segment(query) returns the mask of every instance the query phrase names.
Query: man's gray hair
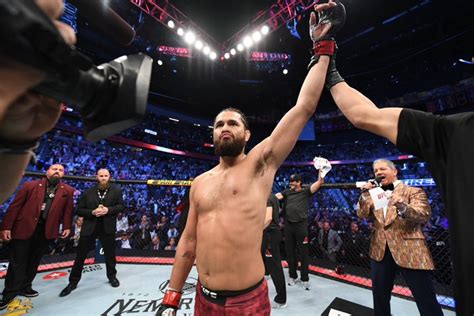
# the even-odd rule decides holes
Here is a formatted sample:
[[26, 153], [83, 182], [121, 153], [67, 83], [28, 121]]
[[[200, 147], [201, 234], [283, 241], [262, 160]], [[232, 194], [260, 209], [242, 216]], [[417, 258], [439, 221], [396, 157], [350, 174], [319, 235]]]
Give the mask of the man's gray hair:
[[373, 166], [374, 168], [375, 164], [380, 163], [384, 163], [388, 165], [389, 167], [389, 168], [393, 169], [397, 169], [394, 163], [391, 161], [387, 159], [385, 159], [381, 158], [383, 159], [378, 159], [373, 162]]

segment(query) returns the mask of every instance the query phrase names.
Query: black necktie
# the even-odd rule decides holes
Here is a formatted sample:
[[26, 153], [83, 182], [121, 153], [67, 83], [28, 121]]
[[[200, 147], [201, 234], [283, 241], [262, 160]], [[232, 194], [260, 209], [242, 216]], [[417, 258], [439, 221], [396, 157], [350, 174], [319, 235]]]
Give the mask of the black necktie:
[[394, 187], [393, 183], [380, 187], [385, 191], [389, 190], [392, 191], [394, 190]]
[[46, 189], [45, 193], [44, 206], [44, 211], [43, 209], [40, 215], [41, 215], [41, 219], [44, 221], [46, 221], [50, 209], [55, 196], [55, 193], [57, 189], [57, 185], [51, 185], [50, 183]]

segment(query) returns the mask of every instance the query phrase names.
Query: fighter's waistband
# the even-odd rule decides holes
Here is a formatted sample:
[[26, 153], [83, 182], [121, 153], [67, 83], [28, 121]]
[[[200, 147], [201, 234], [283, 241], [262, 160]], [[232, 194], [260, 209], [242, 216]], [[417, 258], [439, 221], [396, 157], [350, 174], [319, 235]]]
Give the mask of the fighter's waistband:
[[199, 284], [203, 294], [210, 298], [214, 299], [225, 298], [233, 297], [245, 294], [250, 292], [256, 289], [264, 282], [264, 278], [261, 279], [261, 280], [254, 285], [248, 288], [242, 290], [234, 291], [217, 291], [211, 290], [205, 287], [200, 283]]

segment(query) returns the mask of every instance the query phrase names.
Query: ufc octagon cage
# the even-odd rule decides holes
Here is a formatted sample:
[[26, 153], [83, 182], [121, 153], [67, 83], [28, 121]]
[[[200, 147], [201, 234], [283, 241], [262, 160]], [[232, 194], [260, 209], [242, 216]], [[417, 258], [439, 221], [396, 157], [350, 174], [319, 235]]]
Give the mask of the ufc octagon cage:
[[[176, 243], [179, 238], [178, 224], [180, 213], [184, 206], [183, 195], [192, 182], [191, 180], [112, 180], [124, 190], [124, 196], [132, 195], [139, 199], [145, 199], [140, 192], [148, 191], [146, 199], [140, 203], [147, 206], [138, 208], [134, 204], [126, 205], [125, 211], [120, 216], [121, 226], [117, 222], [116, 245], [117, 264], [173, 265]], [[309, 238], [310, 273], [337, 281], [365, 288], [371, 289], [369, 248], [372, 225], [369, 221], [363, 221], [357, 218], [355, 210], [339, 212], [329, 220], [332, 228], [337, 231], [342, 241], [342, 246], [337, 253], [336, 260], [330, 261], [323, 258], [321, 247], [318, 243], [318, 232], [322, 227], [325, 216], [316, 216], [310, 211], [308, 222]], [[440, 221], [436, 223], [427, 223], [423, 231], [437, 269], [432, 272], [433, 283], [438, 301], [445, 309], [454, 310], [452, 267], [447, 223]], [[73, 228], [69, 238], [53, 240], [43, 257], [38, 271], [52, 271], [70, 268], [73, 264], [77, 242]], [[355, 183], [326, 183], [314, 198], [320, 202], [329, 200], [327, 195], [331, 195], [330, 201], [334, 201], [334, 196], [356, 197], [360, 192]], [[65, 182], [78, 189], [75, 194], [75, 201], [83, 189], [92, 185], [96, 181], [94, 177], [64, 176]], [[413, 300], [412, 294], [401, 275], [397, 274], [392, 294], [405, 299]], [[9, 243], [2, 241], [0, 247], [0, 279], [5, 277], [8, 264]], [[95, 265], [87, 266], [101, 261], [100, 244], [90, 250], [84, 269], [93, 269]], [[45, 176], [41, 172], [26, 172], [23, 181]], [[287, 266], [283, 237], [280, 247], [283, 267]], [[321, 214], [326, 215], [338, 209], [334, 207], [323, 210]], [[422, 181], [416, 184], [428, 188], [430, 184]], [[6, 212], [7, 202], [1, 211]], [[351, 231], [358, 231], [355, 238]], [[173, 191], [178, 198], [173, 198]], [[186, 286], [193, 287], [192, 282]], [[76, 215], [72, 224], [76, 223]], [[166, 283], [159, 286], [165, 287]]]

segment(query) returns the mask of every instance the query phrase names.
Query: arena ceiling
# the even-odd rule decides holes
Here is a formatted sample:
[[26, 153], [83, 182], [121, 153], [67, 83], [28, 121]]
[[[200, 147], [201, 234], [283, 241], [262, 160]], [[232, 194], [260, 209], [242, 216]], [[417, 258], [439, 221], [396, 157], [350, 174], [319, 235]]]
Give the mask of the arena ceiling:
[[[136, 40], [128, 47], [123, 47], [104, 36], [99, 29], [91, 25], [86, 16], [78, 15], [78, 48], [90, 55], [98, 62], [104, 62], [120, 55], [141, 51], [147, 53], [155, 59], [163, 59], [164, 65], [154, 67], [151, 88], [150, 100], [154, 103], [171, 109], [206, 118], [213, 117], [219, 109], [228, 106], [239, 107], [251, 115], [262, 116], [272, 119], [278, 119], [295, 101], [306, 72], [305, 68], [310, 56], [308, 52], [311, 44], [307, 35], [308, 12], [302, 16], [297, 27], [301, 40], [291, 35], [289, 29], [284, 26], [269, 35], [258, 47], [258, 51], [277, 52], [292, 54], [291, 64], [285, 66], [290, 72], [283, 76], [280, 65], [263, 68], [241, 56], [228, 61], [211, 61], [203, 56], [188, 58], [165, 56], [155, 50], [159, 46], [187, 47], [181, 38], [145, 13], [140, 21], [140, 10], [128, 0], [109, 0], [111, 7], [137, 29]], [[472, 65], [458, 63], [459, 57], [469, 60], [473, 57], [474, 45], [472, 40], [474, 33], [474, 5], [472, 1], [452, 0], [448, 2], [433, 0], [411, 0], [391, 1], [369, 0], [343, 0], [348, 12], [346, 27], [338, 35], [339, 48], [338, 67], [349, 83], [379, 102], [411, 92], [426, 90], [473, 76]], [[217, 41], [223, 43], [253, 19], [259, 11], [267, 9], [277, 1], [265, 0], [233, 0], [229, 1], [193, 0], [169, 1]], [[319, 111], [326, 112], [336, 110], [330, 99], [326, 94], [322, 99]]]

